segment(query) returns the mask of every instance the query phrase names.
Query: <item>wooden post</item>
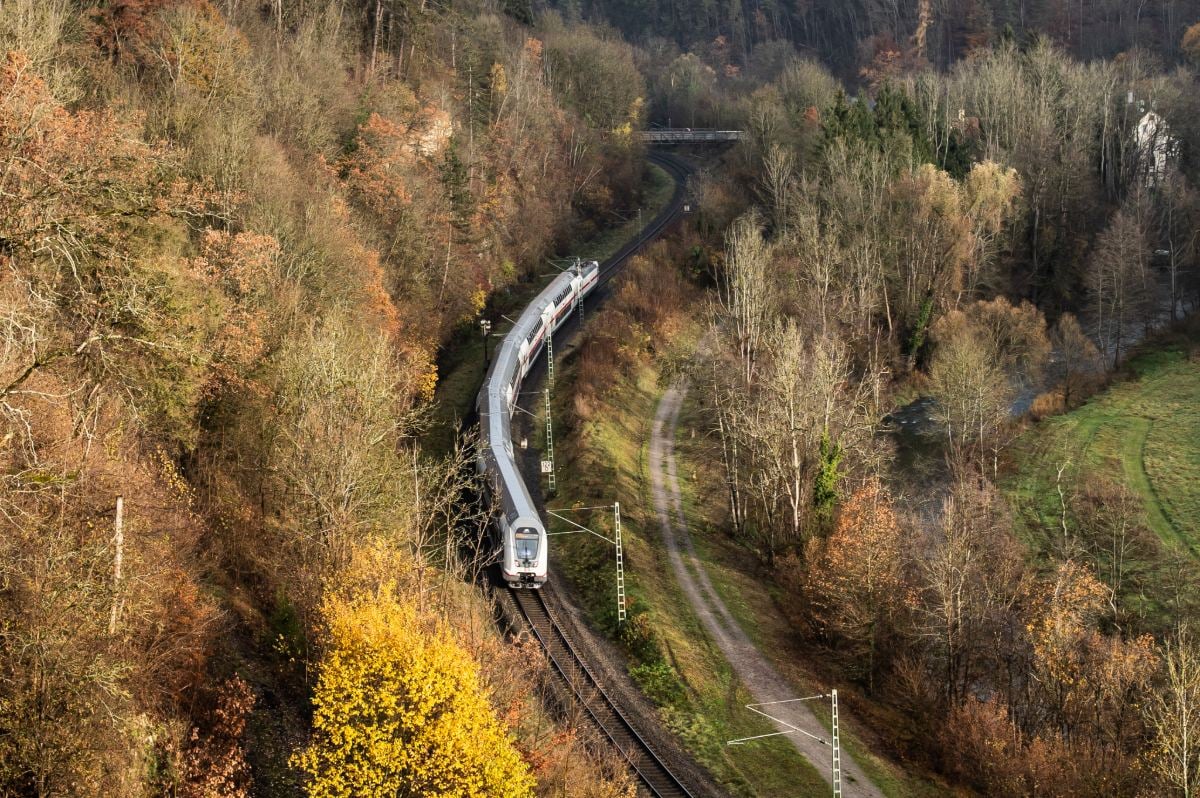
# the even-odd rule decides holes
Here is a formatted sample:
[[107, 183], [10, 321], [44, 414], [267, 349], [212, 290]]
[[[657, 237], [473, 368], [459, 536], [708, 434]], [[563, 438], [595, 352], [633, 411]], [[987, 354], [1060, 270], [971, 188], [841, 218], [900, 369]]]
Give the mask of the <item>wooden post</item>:
[[118, 617], [121, 609], [120, 588], [122, 577], [123, 553], [123, 497], [118, 496], [116, 500], [116, 509], [114, 527], [114, 541], [115, 551], [113, 573], [113, 599], [108, 630], [110, 636], [115, 635]]

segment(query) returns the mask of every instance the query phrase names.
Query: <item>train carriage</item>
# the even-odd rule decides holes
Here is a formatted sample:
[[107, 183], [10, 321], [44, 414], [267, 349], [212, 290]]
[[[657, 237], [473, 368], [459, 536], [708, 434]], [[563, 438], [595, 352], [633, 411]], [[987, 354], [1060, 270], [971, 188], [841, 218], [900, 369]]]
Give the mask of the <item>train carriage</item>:
[[499, 347], [478, 398], [481, 435], [478, 463], [496, 507], [493, 527], [501, 547], [502, 576], [510, 586], [538, 588], [547, 580], [548, 549], [546, 531], [517, 465], [511, 433], [512, 413], [518, 400], [522, 383], [545, 345], [546, 339], [566, 321], [571, 312], [598, 283], [599, 266], [596, 260], [576, 265], [554, 279], [522, 313]]

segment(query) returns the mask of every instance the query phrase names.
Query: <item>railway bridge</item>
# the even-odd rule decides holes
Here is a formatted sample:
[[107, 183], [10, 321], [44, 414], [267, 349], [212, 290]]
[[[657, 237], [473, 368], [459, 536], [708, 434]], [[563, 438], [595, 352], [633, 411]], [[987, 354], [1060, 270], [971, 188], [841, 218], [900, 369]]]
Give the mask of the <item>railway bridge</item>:
[[717, 143], [741, 140], [745, 135], [744, 131], [738, 130], [725, 130], [682, 128], [656, 128], [640, 132], [641, 139], [648, 143], [660, 144], [669, 143]]

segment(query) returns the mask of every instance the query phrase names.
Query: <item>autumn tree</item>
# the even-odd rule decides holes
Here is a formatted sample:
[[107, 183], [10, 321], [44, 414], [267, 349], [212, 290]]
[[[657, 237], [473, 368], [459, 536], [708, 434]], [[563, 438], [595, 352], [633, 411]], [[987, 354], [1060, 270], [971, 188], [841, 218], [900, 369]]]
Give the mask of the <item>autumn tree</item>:
[[1027, 303], [1014, 306], [1001, 296], [991, 301], [978, 301], [947, 314], [934, 325], [933, 335], [936, 346], [930, 366], [930, 391], [940, 404], [936, 413], [945, 425], [950, 449], [960, 464], [974, 451], [979, 468], [984, 468], [983, 449], [990, 449], [994, 477], [999, 449], [1005, 444], [1003, 435], [1017, 389], [1038, 382], [1051, 348], [1044, 319], [1039, 311]]
[[151, 60], [151, 50], [161, 33], [161, 14], [164, 10], [185, 3], [189, 0], [110, 0], [99, 4], [91, 10], [91, 35], [96, 45], [108, 55], [115, 64], [127, 59], [133, 63], [143, 65]]
[[618, 40], [601, 38], [587, 28], [578, 27], [553, 33], [545, 38], [542, 59], [546, 75], [556, 94], [568, 108], [572, 109], [589, 125], [612, 131], [628, 124], [638, 126], [645, 95], [644, 80], [634, 64], [632, 48]]
[[6, 299], [16, 305], [10, 319], [0, 398], [9, 395], [40, 370], [67, 359], [105, 387], [121, 392], [140, 416], [175, 441], [194, 434], [187, 419], [203, 382], [207, 356], [193, 358], [191, 352], [202, 352], [217, 320], [202, 313], [206, 290], [184, 269], [178, 245], [185, 219], [204, 216], [206, 195], [180, 178], [173, 151], [141, 142], [132, 123], [105, 112], [69, 112], [51, 97], [22, 54], [10, 52], [0, 75], [0, 145], [14, 167], [8, 171], [0, 208], [7, 220], [5, 262], [13, 277], [5, 289]]
[[32, 69], [47, 85], [51, 94], [61, 101], [69, 101], [78, 93], [77, 74], [65, 55], [82, 22], [70, 0], [17, 0], [0, 8], [0, 47], [5, 51], [20, 51], [26, 56]]
[[858, 674], [873, 689], [886, 642], [903, 609], [902, 530], [888, 491], [873, 479], [847, 499], [828, 538], [812, 540], [806, 552], [808, 563], [807, 587], [812, 623], [822, 634], [846, 646], [846, 653], [853, 658], [862, 657], [862, 666]]
[[403, 367], [384, 337], [362, 331], [344, 317], [334, 316], [296, 331], [273, 360], [269, 382], [272, 400], [269, 406], [248, 405], [246, 421], [254, 420], [249, 450], [262, 459], [247, 476], [257, 481], [270, 500], [269, 508], [287, 522], [268, 524], [279, 544], [271, 559], [288, 575], [289, 591], [302, 607], [315, 608], [322, 582], [347, 563], [355, 543], [372, 534], [390, 537], [396, 545], [403, 545], [412, 530], [405, 525], [412, 476], [400, 453], [401, 438], [409, 432], [414, 417], [397, 399], [417, 395], [412, 380], [421, 376]]
[[421, 619], [410, 605], [387, 588], [351, 601], [330, 597], [323, 606], [325, 649], [314, 694], [313, 740], [292, 761], [307, 775], [306, 794], [314, 798], [437, 794], [463, 797], [483, 794], [511, 798], [532, 795], [533, 779], [489, 705], [487, 695], [480, 687], [477, 665], [455, 641], [443, 623]]
[[948, 449], [957, 464], [961, 466], [973, 461], [981, 472], [986, 471], [986, 454], [990, 447], [995, 454], [1001, 442], [997, 436], [1008, 421], [1015, 392], [1013, 380], [1004, 368], [994, 345], [983, 332], [964, 320], [958, 324], [944, 323], [930, 366], [930, 392], [937, 402], [936, 415], [945, 430]]
[[1002, 236], [1016, 218], [1022, 191], [1022, 183], [1016, 170], [991, 161], [974, 164], [962, 183], [967, 216], [971, 220], [972, 238], [975, 251], [966, 268], [963, 283], [964, 297], [975, 297], [981, 287], [1003, 290], [1003, 281], [995, 270], [998, 246]]
[[1043, 585], [1027, 628], [1032, 646], [1034, 675], [1041, 710], [1048, 713], [1047, 722], [1068, 741], [1079, 735], [1101, 745], [1112, 767], [1132, 767], [1128, 757], [1138, 738], [1133, 699], [1146, 690], [1157, 662], [1149, 635], [1127, 639], [1102, 634], [1097, 627], [1106, 604], [1108, 591], [1087, 566], [1068, 560], [1060, 564], [1052, 578]]
[[973, 293], [994, 259], [994, 241], [1012, 218], [1021, 187], [1015, 171], [991, 163], [976, 164], [962, 184], [930, 164], [921, 165], [912, 176], [899, 179], [893, 187], [893, 218], [888, 229], [902, 266], [895, 277], [894, 303], [909, 332], [908, 350], [915, 355], [921, 351], [929, 327], [941, 312]]
[[1186, 625], [1181, 625], [1173, 637], [1160, 647], [1161, 665], [1158, 688], [1143, 705], [1143, 711], [1153, 737], [1153, 744], [1148, 757], [1150, 768], [1173, 793], [1186, 798], [1195, 794], [1197, 775], [1200, 770], [1200, 655]]
[[1200, 63], [1200, 23], [1196, 23], [1189, 27], [1185, 32], [1180, 46], [1187, 57], [1195, 63]]

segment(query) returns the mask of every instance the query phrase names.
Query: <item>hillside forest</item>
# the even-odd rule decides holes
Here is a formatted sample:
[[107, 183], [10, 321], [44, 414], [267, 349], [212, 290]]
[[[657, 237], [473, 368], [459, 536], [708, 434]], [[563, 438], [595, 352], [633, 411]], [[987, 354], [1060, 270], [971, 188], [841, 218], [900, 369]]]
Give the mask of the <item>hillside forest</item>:
[[[447, 445], [439, 421], [456, 355], [546, 272], [546, 259], [569, 254], [645, 201], [645, 147], [636, 132], [651, 124], [744, 129], [744, 140], [717, 153], [696, 153], [687, 190], [696, 207], [652, 263], [707, 299], [685, 306], [641, 274], [646, 314], [607, 334], [613, 359], [660, 357], [672, 314], [700, 318], [709, 333], [685, 368], [702, 391], [728, 534], [773, 586], [796, 640], [818, 652], [882, 755], [954, 795], [1193, 795], [1200, 765], [1200, 576], [1192, 549], [1155, 535], [1140, 497], [1120, 480], [1096, 480], [1064, 461], [1036, 475], [1033, 493], [1014, 488], [1030, 427], [1076, 409], [1120, 376], [1132, 352], [1168, 337], [1194, 361], [1200, 340], [1190, 314], [1200, 300], [1200, 3], [1033, 0], [735, 2], [291, 0], [3, 0], [0, 5], [0, 657], [0, 794], [18, 796], [634, 796], [636, 785], [618, 758], [584, 742], [583, 718], [549, 711], [550, 673], [534, 643], [505, 640], [477, 578], [488, 513], [475, 502], [470, 433]], [[927, 408], [918, 435], [899, 428], [913, 406]]]

